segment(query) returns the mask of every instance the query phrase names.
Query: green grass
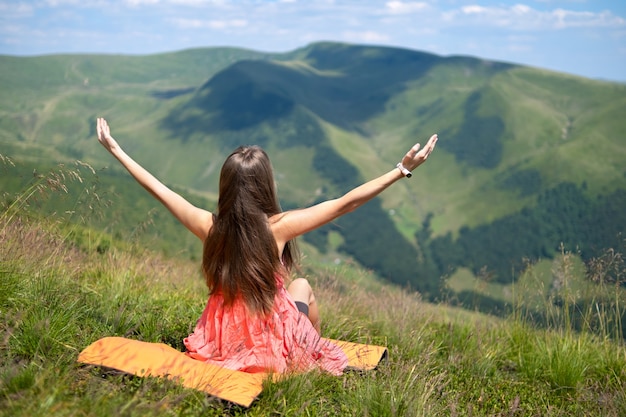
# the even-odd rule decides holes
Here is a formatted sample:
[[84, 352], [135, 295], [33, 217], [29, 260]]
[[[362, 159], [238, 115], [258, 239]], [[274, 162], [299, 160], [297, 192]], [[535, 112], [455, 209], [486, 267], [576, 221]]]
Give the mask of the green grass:
[[613, 249], [609, 249], [601, 256], [592, 260], [586, 265], [576, 253], [568, 252], [564, 250], [552, 260], [544, 259], [528, 265], [523, 273], [513, 284], [503, 284], [489, 281], [486, 277], [476, 277], [466, 269], [460, 269], [446, 279], [446, 286], [455, 293], [469, 291], [479, 295], [491, 297], [515, 308], [515, 314], [521, 315], [520, 319], [537, 322], [550, 328], [561, 328], [573, 330], [581, 330], [599, 337], [621, 339], [624, 335], [624, 325], [623, 320], [626, 315], [626, 289], [624, 285], [624, 260], [621, 253]]
[[[314, 372], [266, 384], [261, 395], [248, 410], [160, 379], [135, 377], [76, 363], [79, 351], [100, 337], [116, 335], [183, 348], [182, 340], [192, 329], [206, 302], [206, 291], [196, 263], [186, 258], [166, 257], [110, 236], [103, 250], [104, 234], [83, 228], [56, 217], [40, 218], [33, 206], [23, 205], [20, 211], [5, 205], [0, 213], [0, 415], [15, 416], [203, 415], [424, 416], [474, 415], [619, 416], [626, 412], [626, 347], [608, 332], [575, 331], [567, 320], [553, 320], [549, 326], [537, 329], [521, 307], [511, 317], [500, 319], [447, 306], [424, 303], [418, 295], [385, 284], [347, 261], [335, 266], [307, 249], [305, 274], [314, 285], [323, 315], [323, 333], [329, 337], [388, 346], [391, 357], [376, 370], [363, 373], [349, 372], [339, 378]], [[610, 287], [611, 272], [625, 273], [618, 253], [613, 257], [599, 260], [594, 281]], [[563, 280], [573, 279], [578, 266], [566, 258], [559, 270]], [[565, 307], [551, 311], [555, 318], [568, 315]], [[624, 303], [623, 293], [616, 292], [616, 302]], [[610, 311], [603, 313], [609, 324]]]

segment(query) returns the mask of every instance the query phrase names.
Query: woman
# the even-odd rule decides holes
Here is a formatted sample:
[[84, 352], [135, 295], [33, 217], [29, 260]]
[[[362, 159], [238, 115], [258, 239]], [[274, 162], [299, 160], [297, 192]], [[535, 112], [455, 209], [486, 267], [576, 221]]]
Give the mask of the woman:
[[313, 291], [305, 278], [295, 279], [286, 289], [284, 283], [297, 256], [293, 244], [296, 237], [315, 229], [357, 208], [377, 195], [399, 179], [411, 176], [411, 172], [426, 160], [435, 147], [438, 135], [433, 135], [422, 149], [418, 143], [409, 150], [395, 168], [377, 178], [357, 187], [340, 197], [307, 208], [282, 212], [278, 203], [271, 163], [266, 153], [260, 147], [250, 146], [237, 148], [224, 162], [220, 175], [218, 207], [215, 213], [196, 207], [168, 188], [126, 154], [111, 135], [106, 119], [97, 118], [97, 139], [129, 172], [141, 185], [157, 199], [188, 229], [204, 242], [202, 267], [210, 294], [206, 307], [193, 332], [184, 340], [188, 356], [231, 369], [249, 372], [275, 372], [302, 371], [318, 368], [336, 375], [341, 374], [347, 365], [347, 357], [337, 346], [320, 337], [319, 314]]

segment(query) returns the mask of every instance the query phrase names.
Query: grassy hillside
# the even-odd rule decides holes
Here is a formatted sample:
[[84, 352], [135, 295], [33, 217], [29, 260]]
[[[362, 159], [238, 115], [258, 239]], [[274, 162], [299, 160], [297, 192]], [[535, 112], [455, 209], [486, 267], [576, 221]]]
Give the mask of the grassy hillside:
[[[553, 257], [564, 238], [570, 250], [582, 245], [612, 245], [618, 232], [626, 232], [623, 215], [607, 221], [613, 207], [623, 205], [623, 195], [611, 193], [625, 189], [626, 121], [620, 116], [626, 108], [626, 85], [596, 81], [536, 69], [466, 57], [444, 57], [401, 49], [327, 43], [319, 43], [285, 54], [270, 55], [229, 48], [192, 50], [152, 56], [55, 56], [30, 58], [0, 57], [0, 153], [28, 167], [47, 166], [78, 159], [98, 168], [108, 164], [114, 177], [120, 170], [95, 142], [94, 119], [99, 115], [108, 117], [116, 137], [129, 153], [167, 183], [214, 201], [219, 168], [226, 153], [241, 142], [265, 145], [274, 163], [284, 207], [308, 205], [320, 199], [334, 197], [347, 188], [392, 168], [409, 146], [437, 131], [441, 137], [435, 154], [413, 179], [401, 182], [363, 210], [308, 238], [321, 252], [337, 249], [388, 279], [432, 295], [437, 293], [440, 275], [463, 268], [476, 272], [486, 266], [504, 282], [519, 275], [508, 271], [525, 257]], [[560, 195], [564, 181], [580, 189], [579, 207], [563, 212], [546, 210], [540, 201], [546, 195]], [[543, 229], [537, 213], [547, 214], [541, 220], [554, 226], [542, 240], [501, 244], [493, 241], [512, 236], [519, 224], [531, 219], [530, 228]], [[467, 241], [485, 254], [510, 246], [521, 248], [497, 256], [505, 266], [493, 265], [491, 259], [473, 259], [466, 249]], [[146, 210], [149, 203], [139, 194], [125, 204], [125, 211]], [[588, 242], [589, 231], [582, 224], [600, 231]], [[589, 209], [600, 195], [608, 201]], [[445, 264], [435, 259], [438, 252], [447, 258]], [[551, 207], [566, 208], [569, 200]], [[178, 242], [167, 233], [162, 240]]]
[[[509, 318], [501, 319], [422, 301], [418, 295], [388, 286], [356, 266], [327, 267], [317, 264], [315, 257], [306, 259], [306, 274], [314, 285], [324, 318], [323, 331], [326, 336], [352, 341], [381, 344], [389, 347], [390, 359], [375, 371], [363, 373], [349, 372], [340, 377], [311, 373], [264, 385], [264, 392], [247, 410], [163, 380], [134, 378], [110, 370], [76, 364], [79, 351], [100, 337], [116, 335], [151, 342], [163, 342], [179, 349], [206, 303], [206, 289], [199, 275], [197, 262], [166, 257], [129, 242], [78, 226], [55, 216], [39, 219], [27, 216], [29, 209], [16, 216], [15, 205], [0, 211], [0, 416], [210, 415], [419, 416], [475, 415], [618, 416], [626, 413], [626, 352], [614, 319], [624, 312], [624, 294], [615, 292], [613, 307], [589, 314], [605, 326], [585, 326], [578, 333], [570, 321], [568, 292], [556, 293], [565, 303], [546, 303], [533, 286], [519, 299], [536, 303], [531, 313], [522, 303]], [[541, 310], [550, 320], [545, 328], [534, 327], [531, 319]], [[563, 269], [563, 282], [570, 278], [568, 267]], [[617, 265], [620, 276], [624, 274], [624, 264]]]
[[105, 159], [94, 152], [92, 140], [95, 129], [92, 118], [104, 114], [116, 121], [120, 127], [129, 124], [129, 128], [135, 130], [163, 115], [158, 112], [177, 96], [194, 90], [214, 74], [232, 63], [244, 58], [263, 59], [269, 55], [252, 51], [230, 48], [215, 48], [180, 51], [176, 53], [142, 56], [100, 55], [59, 55], [28, 58], [5, 56], [0, 56], [0, 84], [2, 88], [0, 99], [0, 140], [5, 154], [13, 150], [12, 156], [36, 158], [57, 162], [73, 158], [87, 158], [96, 154], [96, 160]]

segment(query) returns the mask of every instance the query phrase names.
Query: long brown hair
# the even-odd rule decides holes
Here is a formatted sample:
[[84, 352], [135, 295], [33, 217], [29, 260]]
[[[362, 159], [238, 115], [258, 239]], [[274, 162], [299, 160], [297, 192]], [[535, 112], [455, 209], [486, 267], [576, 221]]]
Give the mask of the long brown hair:
[[252, 312], [265, 314], [271, 311], [277, 291], [275, 274], [280, 273], [285, 277], [295, 261], [296, 252], [293, 241], [287, 242], [281, 258], [267, 218], [282, 212], [277, 196], [271, 163], [265, 151], [257, 146], [241, 146], [232, 152], [223, 164], [220, 175], [218, 207], [214, 216], [214, 223], [204, 243], [202, 268], [211, 294], [221, 292], [227, 307], [240, 297]]

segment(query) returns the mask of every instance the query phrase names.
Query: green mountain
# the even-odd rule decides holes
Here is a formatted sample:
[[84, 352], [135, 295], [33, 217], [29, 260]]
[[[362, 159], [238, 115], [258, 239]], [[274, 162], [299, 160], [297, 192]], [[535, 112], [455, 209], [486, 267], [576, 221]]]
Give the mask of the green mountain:
[[[411, 145], [439, 133], [438, 149], [413, 178], [403, 181], [361, 209], [304, 238], [323, 256], [346, 255], [391, 281], [437, 297], [442, 277], [462, 268], [509, 283], [523, 266], [523, 259], [551, 258], [562, 243], [586, 259], [622, 243], [619, 233], [626, 231], [626, 119], [626, 85], [591, 80], [539, 69], [466, 57], [445, 57], [402, 49], [318, 42], [286, 54], [267, 54], [231, 48], [200, 49], [150, 56], [51, 56], [28, 58], [0, 57], [0, 152], [29, 168], [80, 159], [95, 167], [112, 166], [99, 174], [100, 180], [112, 194], [122, 195], [118, 227], [123, 230], [146, 214], [148, 195], [139, 193], [95, 141], [95, 116], [107, 116], [117, 139], [132, 156], [165, 181], [210, 206], [214, 202], [220, 165], [231, 148], [246, 142], [265, 146], [274, 164], [284, 208], [307, 205], [336, 195], [393, 167]], [[189, 247], [188, 237], [179, 238], [180, 228], [156, 228], [162, 240]], [[133, 206], [143, 207], [138, 215]]]

